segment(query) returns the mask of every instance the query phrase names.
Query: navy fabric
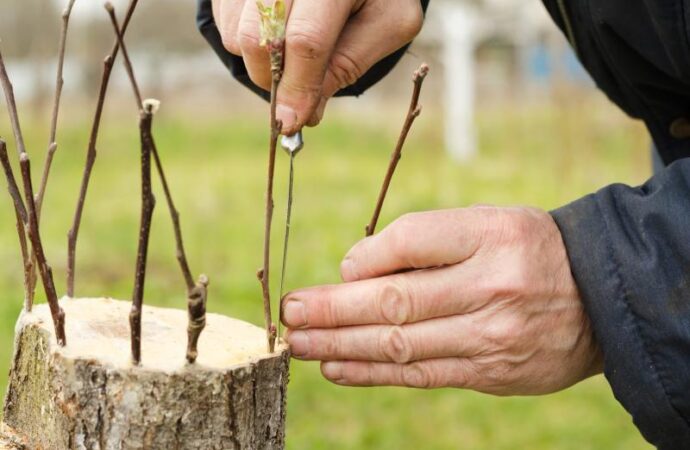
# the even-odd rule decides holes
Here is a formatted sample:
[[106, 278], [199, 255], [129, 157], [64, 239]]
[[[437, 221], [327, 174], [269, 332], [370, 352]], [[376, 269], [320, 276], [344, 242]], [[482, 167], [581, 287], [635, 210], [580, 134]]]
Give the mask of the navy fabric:
[[605, 374], [617, 398], [631, 414], [634, 422], [648, 441], [663, 450], [690, 449], [690, 159], [690, 132], [672, 128], [674, 123], [690, 117], [690, 54], [689, 39], [690, 0], [544, 0], [546, 7], [576, 49], [581, 60], [602, 90], [623, 110], [646, 123], [663, 164], [655, 163], [655, 176], [641, 187], [613, 185], [551, 213], [563, 234], [573, 273], [605, 359]]
[[[209, 43], [224, 64], [238, 81], [268, 101], [270, 94], [253, 83], [250, 78], [242, 58], [230, 53], [224, 48], [220, 34], [216, 26], [213, 16], [211, 0], [198, 0], [197, 21], [197, 26], [204, 37]], [[386, 76], [395, 66], [404, 55], [409, 46], [406, 46], [386, 57], [373, 66], [370, 70], [355, 83], [341, 90], [335, 94], [336, 97], [345, 96], [359, 96]], [[430, 0], [420, 0], [425, 13]]]

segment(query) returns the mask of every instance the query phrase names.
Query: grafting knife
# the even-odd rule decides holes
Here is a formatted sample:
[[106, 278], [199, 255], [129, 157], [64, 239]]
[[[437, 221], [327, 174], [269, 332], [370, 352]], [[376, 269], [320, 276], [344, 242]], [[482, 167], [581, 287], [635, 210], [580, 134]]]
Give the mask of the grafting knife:
[[[295, 171], [294, 166], [295, 157], [304, 146], [303, 136], [301, 131], [291, 136], [283, 136], [281, 139], [281, 146], [288, 154], [290, 158], [288, 194], [285, 228], [284, 243], [282, 258], [282, 263], [280, 283], [280, 288], [279, 302], [283, 301], [284, 290], [289, 242], [291, 221], [293, 198], [294, 176]], [[282, 317], [278, 322], [278, 333], [280, 336], [280, 329]], [[282, 309], [279, 304], [279, 309], [282, 315]]]

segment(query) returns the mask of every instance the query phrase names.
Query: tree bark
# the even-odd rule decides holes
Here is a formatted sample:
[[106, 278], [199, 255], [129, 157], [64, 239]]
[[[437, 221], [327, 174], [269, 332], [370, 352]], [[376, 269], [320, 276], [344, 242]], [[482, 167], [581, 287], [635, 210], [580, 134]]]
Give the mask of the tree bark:
[[37, 306], [32, 313], [22, 313], [16, 326], [15, 349], [4, 410], [4, 423], [0, 433], [0, 450], [5, 445], [24, 445], [28, 448], [61, 449], [280, 449], [284, 447], [285, 404], [289, 365], [289, 350], [283, 342], [272, 355], [265, 352], [265, 330], [243, 322], [212, 314], [207, 316], [207, 328], [199, 343], [199, 357], [196, 364], [187, 364], [185, 360], [187, 319], [185, 311], [144, 306], [143, 312], [142, 365], [134, 367], [130, 362], [127, 320], [129, 303], [105, 299], [63, 299], [61, 303], [67, 314], [68, 347], [58, 348], [46, 305]]

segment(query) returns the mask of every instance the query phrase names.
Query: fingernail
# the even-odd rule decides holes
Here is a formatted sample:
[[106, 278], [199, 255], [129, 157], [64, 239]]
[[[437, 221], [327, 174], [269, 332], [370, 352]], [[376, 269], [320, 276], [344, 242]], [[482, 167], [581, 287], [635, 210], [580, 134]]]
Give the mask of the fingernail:
[[287, 327], [298, 328], [306, 326], [307, 324], [306, 310], [304, 305], [301, 301], [294, 299], [287, 299], [283, 308], [283, 322]]
[[353, 281], [358, 279], [358, 275], [356, 269], [354, 261], [350, 257], [346, 257], [341, 264], [341, 276], [344, 281]]
[[307, 333], [298, 331], [289, 333], [287, 339], [290, 346], [291, 352], [293, 356], [299, 358], [304, 356], [309, 353], [310, 347], [309, 337]]
[[294, 129], [297, 125], [298, 118], [296, 113], [294, 109], [288, 106], [282, 104], [278, 104], [276, 110], [276, 118], [282, 122], [282, 130], [290, 130]]
[[342, 379], [342, 368], [343, 366], [341, 362], [326, 362], [322, 364], [322, 373], [327, 379], [335, 381]]

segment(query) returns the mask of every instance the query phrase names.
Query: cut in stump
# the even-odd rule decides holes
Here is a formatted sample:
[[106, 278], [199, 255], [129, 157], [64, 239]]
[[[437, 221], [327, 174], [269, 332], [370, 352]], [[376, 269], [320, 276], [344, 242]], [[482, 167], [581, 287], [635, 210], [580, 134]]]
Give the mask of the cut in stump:
[[30, 449], [99, 449], [280, 449], [284, 447], [285, 405], [289, 368], [288, 347], [282, 341], [273, 354], [267, 354], [265, 330], [244, 322], [213, 314], [207, 315], [207, 326], [199, 343], [199, 357], [196, 364], [188, 365], [185, 360], [187, 311], [144, 306], [143, 314], [142, 365], [134, 367], [131, 363], [128, 319], [130, 303], [106, 299], [64, 299], [60, 301], [67, 314], [67, 347], [58, 348], [47, 305], [37, 305], [32, 313], [22, 313], [16, 326], [15, 349], [4, 409], [4, 423], [0, 435], [0, 449], [3, 439]]

